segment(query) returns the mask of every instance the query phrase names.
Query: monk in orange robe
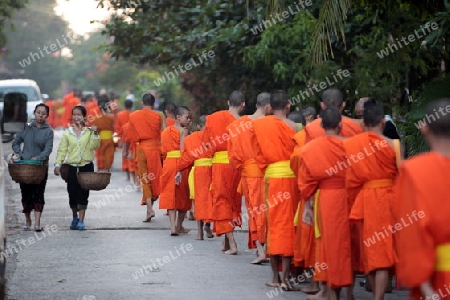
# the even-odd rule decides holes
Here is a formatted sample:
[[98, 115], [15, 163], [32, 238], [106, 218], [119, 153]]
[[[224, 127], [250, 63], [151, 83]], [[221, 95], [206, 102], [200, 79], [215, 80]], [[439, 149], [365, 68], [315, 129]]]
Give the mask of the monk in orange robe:
[[123, 127], [129, 120], [129, 116], [132, 110], [133, 104], [132, 100], [125, 100], [125, 109], [117, 114], [117, 118], [115, 126], [115, 131], [120, 139], [119, 141], [119, 145], [122, 149], [122, 171], [126, 172], [126, 176], [127, 182], [130, 178], [134, 178], [134, 174], [131, 174], [130, 167], [131, 164], [135, 164], [127, 157], [127, 151], [123, 137], [124, 133]]
[[63, 98], [64, 112], [63, 122], [64, 122], [63, 126], [68, 126], [72, 121], [72, 111], [73, 107], [74, 107], [81, 104], [80, 100], [77, 96], [77, 91], [73, 89], [73, 92], [68, 94]]
[[[102, 112], [101, 112], [97, 101], [93, 95], [88, 95], [86, 98], [86, 102], [87, 118], [88, 124], [91, 124], [92, 123], [94, 119], [102, 115]], [[107, 98], [102, 98], [102, 96], [99, 97], [102, 99], [104, 100], [102, 101], [107, 101]]]
[[181, 233], [188, 233], [182, 227], [186, 212], [190, 209], [192, 204], [189, 198], [189, 189], [188, 182], [189, 168], [182, 171], [177, 171], [177, 166], [181, 156], [181, 150], [184, 143], [184, 139], [188, 134], [188, 129], [192, 119], [190, 110], [184, 106], [177, 107], [176, 118], [176, 123], [166, 128], [161, 134], [161, 152], [165, 158], [160, 179], [161, 189], [159, 204], [159, 208], [168, 210], [169, 217], [171, 228], [171, 236], [177, 236]]
[[203, 229], [207, 234], [207, 238], [214, 238], [210, 225], [213, 218], [212, 209], [212, 194], [210, 189], [211, 183], [211, 176], [212, 156], [210, 150], [203, 147], [203, 131], [205, 127], [206, 120], [206, 116], [202, 115], [199, 119], [197, 126], [199, 130], [185, 137], [181, 157], [177, 166], [178, 171], [182, 171], [192, 166], [192, 170], [189, 172], [193, 172], [194, 180], [193, 187], [189, 186], [191, 195], [192, 193], [191, 189], [194, 188], [194, 195], [193, 199], [195, 208], [194, 213], [194, 217], [197, 222], [198, 229], [197, 240], [203, 240], [204, 238]]
[[[344, 142], [348, 160], [339, 163], [334, 172], [340, 172], [344, 169], [347, 169], [346, 185], [349, 190], [356, 189], [359, 193], [352, 193], [356, 198], [350, 214], [350, 219], [363, 220], [363, 226], [362, 239], [365, 245], [363, 248], [364, 268], [372, 287], [375, 299], [384, 299], [384, 295], [388, 282], [389, 270], [394, 268], [395, 258], [393, 242], [393, 232], [389, 232], [388, 228], [393, 226], [393, 218], [390, 210], [390, 206], [393, 200], [393, 188], [394, 180], [397, 174], [397, 162], [402, 158], [399, 140], [392, 140], [382, 135], [385, 123], [383, 107], [377, 103], [367, 102], [364, 106], [364, 123], [368, 132], [352, 137]], [[378, 240], [371, 240], [377, 238]]]
[[264, 212], [257, 213], [261, 205], [264, 205], [264, 175], [258, 167], [255, 159], [256, 155], [256, 138], [251, 130], [242, 131], [240, 134], [236, 134], [235, 129], [241, 124], [246, 124], [251, 125], [251, 121], [264, 117], [270, 112], [270, 93], [262, 93], [257, 96], [256, 110], [254, 114], [249, 116], [243, 116], [232, 123], [227, 127], [230, 138], [228, 142], [228, 155], [231, 165], [241, 172], [241, 189], [245, 199], [249, 231], [248, 246], [249, 249], [257, 249], [257, 258], [250, 263], [255, 264], [260, 264], [266, 260], [265, 252], [263, 247], [266, 242], [267, 228], [266, 216]]
[[326, 270], [315, 270], [322, 276], [315, 276], [316, 280], [327, 282], [328, 287], [332, 289], [330, 295], [326, 295], [328, 289], [325, 289], [325, 294], [318, 296], [330, 299], [339, 299], [340, 288], [352, 285], [354, 280], [352, 271], [350, 229], [348, 216], [349, 212], [347, 194], [345, 183], [345, 171], [336, 173], [332, 171], [339, 162], [347, 160], [343, 142], [343, 138], [339, 136], [342, 126], [340, 110], [331, 106], [322, 112], [321, 120], [326, 136], [317, 138], [306, 144], [301, 151], [301, 161], [299, 180], [302, 198], [309, 199], [315, 195], [317, 190], [320, 189], [319, 195], [313, 200], [308, 200], [305, 205], [304, 218], [311, 217], [313, 205], [317, 205], [315, 220], [315, 234], [318, 241], [316, 245], [316, 262], [328, 265]]
[[147, 205], [147, 215], [144, 222], [149, 222], [155, 215], [154, 211], [152, 207], [153, 203], [160, 196], [160, 177], [162, 169], [160, 152], [161, 144], [161, 132], [163, 128], [163, 124], [162, 119], [159, 113], [153, 110], [155, 103], [155, 97], [150, 93], [145, 93], [142, 97], [142, 109], [131, 113], [129, 117], [129, 125], [126, 134], [130, 143], [139, 143], [136, 148], [136, 155], [138, 163], [138, 170], [139, 178], [143, 192], [143, 196], [141, 201], [141, 205]]
[[[114, 157], [115, 148], [113, 139], [114, 123], [113, 117], [109, 113], [104, 113], [93, 121], [93, 125], [96, 126], [99, 133], [100, 145], [96, 153], [97, 159], [97, 165], [99, 172], [109, 172], [110, 169], [113, 163]], [[108, 101], [100, 102], [100, 107], [102, 107], [102, 111], [107, 111], [110, 103]]]
[[[270, 262], [273, 273], [273, 280], [265, 285], [272, 287], [279, 287], [285, 290], [297, 290], [289, 283], [288, 278], [294, 251], [295, 230], [294, 225], [294, 216], [299, 200], [299, 194], [295, 182], [295, 175], [291, 169], [289, 159], [295, 145], [293, 138], [298, 129], [297, 124], [287, 118], [290, 106], [287, 94], [282, 91], [278, 91], [270, 95], [270, 105], [274, 115], [253, 120], [253, 131], [256, 137], [256, 161], [259, 168], [265, 170], [264, 177], [265, 188], [264, 193], [265, 204], [261, 206], [261, 210], [266, 212], [267, 220], [267, 253], [270, 257]], [[280, 283], [279, 269], [278, 265], [281, 258], [282, 272]]]
[[416, 299], [442, 299], [450, 295], [450, 228], [448, 224], [450, 209], [448, 191], [448, 184], [450, 176], [450, 98], [438, 100], [429, 104], [425, 112], [425, 118], [419, 122], [421, 132], [431, 148], [431, 152], [418, 155], [404, 162], [401, 167], [394, 187], [395, 195], [391, 210], [394, 214], [394, 226], [396, 231], [394, 236], [395, 246], [398, 256], [398, 262], [396, 266], [398, 277], [403, 286], [412, 288], [411, 298]]
[[[203, 137], [203, 147], [211, 150], [213, 155], [212, 168], [212, 181], [213, 211], [214, 231], [219, 236], [225, 233], [225, 237], [222, 244], [222, 250], [226, 254], [237, 255], [237, 245], [234, 239], [234, 226], [241, 226], [241, 206], [242, 200], [241, 196], [237, 191], [240, 180], [240, 172], [231, 166], [228, 159], [227, 144], [229, 137], [227, 126], [238, 118], [245, 105], [245, 97], [243, 93], [239, 91], [233, 91], [229, 97], [228, 103], [229, 109], [216, 112], [206, 117], [206, 124]], [[235, 128], [236, 133], [240, 128]]]
[[127, 160], [128, 164], [127, 165], [130, 175], [130, 179], [132, 179], [132, 182], [136, 184], [137, 180], [136, 173], [137, 168], [136, 153], [136, 143], [131, 142], [127, 135], [129, 123], [128, 121], [127, 123], [123, 125], [122, 130], [123, 133], [122, 138], [123, 143], [122, 146], [122, 153], [123, 159]]
[[173, 103], [167, 103], [167, 104], [164, 111], [166, 127], [168, 127], [174, 125], [176, 120], [176, 114], [177, 106]]

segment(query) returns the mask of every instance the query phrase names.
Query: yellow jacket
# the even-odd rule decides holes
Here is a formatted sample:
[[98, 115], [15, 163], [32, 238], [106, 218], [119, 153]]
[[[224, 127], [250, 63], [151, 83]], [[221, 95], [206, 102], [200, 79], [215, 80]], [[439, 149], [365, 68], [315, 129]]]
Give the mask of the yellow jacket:
[[71, 126], [63, 133], [62, 138], [57, 151], [55, 166], [60, 166], [64, 162], [76, 166], [83, 166], [93, 161], [94, 159], [94, 151], [98, 148], [100, 144], [98, 135], [95, 135], [93, 131], [84, 127], [79, 137], [76, 135]]

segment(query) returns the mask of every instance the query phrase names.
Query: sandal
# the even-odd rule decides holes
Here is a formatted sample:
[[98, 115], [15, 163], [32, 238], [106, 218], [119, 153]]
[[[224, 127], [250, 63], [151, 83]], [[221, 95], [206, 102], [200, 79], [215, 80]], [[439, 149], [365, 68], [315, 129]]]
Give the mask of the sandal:
[[25, 225], [23, 228], [24, 231], [30, 231], [31, 230], [31, 226]]
[[82, 231], [86, 230], [85, 225], [84, 227], [84, 222], [80, 221], [79, 221], [77, 226], [77, 230], [81, 230]]
[[40, 232], [43, 231], [43, 227], [41, 226], [35, 226], [35, 230], [36, 232]]
[[78, 217], [76, 220], [73, 220], [70, 226], [70, 229], [73, 230], [77, 230], [77, 226], [79, 221]]

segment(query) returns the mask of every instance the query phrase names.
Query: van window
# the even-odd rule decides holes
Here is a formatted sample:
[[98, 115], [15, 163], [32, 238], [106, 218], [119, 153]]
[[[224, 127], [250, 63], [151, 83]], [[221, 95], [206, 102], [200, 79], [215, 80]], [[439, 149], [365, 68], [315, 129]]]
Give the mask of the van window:
[[4, 86], [0, 88], [0, 102], [4, 102], [4, 96], [5, 94], [13, 92], [18, 93], [23, 93], [27, 95], [28, 102], [29, 101], [40, 101], [40, 98], [35, 88], [31, 86], [8, 87]]

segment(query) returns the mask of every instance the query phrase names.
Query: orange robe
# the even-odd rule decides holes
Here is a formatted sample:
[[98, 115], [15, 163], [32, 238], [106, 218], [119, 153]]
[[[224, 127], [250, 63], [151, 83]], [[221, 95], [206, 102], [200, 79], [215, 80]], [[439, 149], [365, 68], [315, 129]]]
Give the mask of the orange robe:
[[[298, 207], [298, 222], [295, 233], [295, 240], [294, 259], [293, 261], [295, 266], [312, 267], [315, 265], [315, 246], [314, 228], [313, 226], [309, 226], [304, 222], [302, 220], [303, 213], [305, 208], [304, 201], [300, 201]], [[294, 135], [294, 139], [296, 143], [294, 150], [290, 158], [290, 164], [291, 168], [297, 177], [297, 185], [300, 190], [300, 180], [299, 176], [301, 163], [301, 150], [306, 141], [306, 130], [302, 130]], [[306, 201], [307, 199], [301, 199]]]
[[64, 96], [63, 101], [64, 109], [63, 126], [69, 126], [70, 123], [71, 125], [72, 119], [72, 110], [74, 106], [79, 105], [81, 104], [78, 98], [73, 95], [75, 94], [71, 93]]
[[182, 153], [178, 153], [178, 157], [170, 157], [170, 153], [173, 151], [180, 151], [180, 142], [181, 132], [173, 125], [166, 128], [161, 134], [161, 153], [166, 157], [163, 164], [161, 177], [160, 180], [160, 192], [159, 208], [170, 210], [175, 209], [181, 211], [187, 211], [191, 209], [192, 204], [189, 198], [189, 192], [188, 179], [189, 171], [187, 168], [181, 172], [182, 178], [180, 185], [175, 185], [175, 177], [177, 173], [177, 165]]
[[157, 199], [160, 193], [160, 178], [162, 170], [160, 150], [161, 146], [161, 135], [162, 119], [159, 113], [150, 109], [144, 108], [142, 109], [131, 113], [129, 117], [129, 124], [127, 132], [127, 139], [132, 143], [139, 143], [136, 148], [136, 155], [138, 163], [138, 169], [137, 169], [143, 192], [143, 196], [141, 201], [141, 205], [145, 205], [148, 198]]
[[[351, 137], [355, 135], [364, 132], [357, 120], [352, 119], [344, 116], [342, 116], [342, 121], [343, 125], [339, 136], [346, 137]], [[305, 127], [306, 133], [306, 143], [313, 139], [320, 137], [325, 136], [325, 131], [321, 125], [321, 119], [319, 118], [309, 124]]]
[[343, 144], [343, 140], [338, 138], [325, 136], [315, 139], [304, 146], [301, 153], [302, 161], [300, 169], [300, 186], [302, 197], [308, 199], [315, 194], [318, 189], [320, 189], [318, 200], [316, 219], [320, 233], [320, 237], [316, 239], [316, 261], [321, 264], [326, 262], [327, 266], [326, 270], [316, 270], [316, 275], [315, 280], [320, 281], [326, 281], [331, 288], [337, 288], [351, 285], [353, 282], [351, 241], [350, 238], [350, 226], [348, 216], [348, 206], [347, 191], [345, 187], [345, 170], [334, 175], [329, 169], [335, 167], [337, 163], [346, 160], [346, 155]]
[[194, 179], [194, 206], [195, 204], [194, 216], [196, 220], [201, 220], [205, 222], [210, 222], [213, 217], [212, 212], [213, 202], [212, 204], [211, 181], [211, 173], [212, 169], [210, 164], [212, 159], [211, 153], [206, 151], [201, 155], [196, 151], [203, 147], [203, 131], [197, 131], [185, 137], [181, 156], [177, 167], [178, 171], [189, 169], [193, 165]]
[[[289, 159], [295, 145], [293, 138], [295, 131], [282, 120], [274, 116], [268, 116], [253, 121], [253, 130], [257, 140], [256, 153], [256, 160], [258, 167], [265, 170], [265, 176], [264, 180], [265, 186], [264, 193], [265, 205], [261, 207], [262, 213], [266, 212], [267, 224], [267, 254], [294, 257], [294, 247], [295, 231], [293, 221], [299, 198], [295, 175], [289, 167]], [[275, 170], [272, 172], [275, 163], [284, 163], [285, 167], [281, 170]]]
[[241, 171], [241, 189], [244, 196], [247, 210], [247, 215], [242, 217], [248, 219], [249, 229], [248, 246], [250, 250], [256, 248], [255, 241], [258, 241], [262, 243], [266, 242], [267, 227], [265, 212], [256, 213], [265, 202], [263, 193], [264, 191], [264, 175], [257, 165], [255, 158], [257, 154], [255, 150], [257, 146], [256, 138], [253, 131], [247, 130], [236, 135], [235, 128], [239, 128], [240, 124], [245, 124], [252, 125], [252, 120], [247, 116], [243, 116], [232, 123], [227, 127], [230, 138], [228, 142], [228, 154], [231, 165]]
[[97, 128], [99, 135], [100, 141], [100, 145], [96, 152], [97, 156], [97, 165], [98, 169], [110, 169], [113, 163], [114, 157], [115, 148], [113, 138], [114, 122], [113, 118], [108, 115], [102, 115], [94, 120], [93, 123]]
[[450, 174], [450, 158], [434, 151], [416, 156], [404, 162], [401, 168], [394, 188], [395, 192], [394, 202], [391, 209], [394, 214], [394, 224], [396, 231], [394, 236], [396, 251], [399, 259], [396, 268], [399, 280], [406, 287], [413, 288], [412, 292], [413, 298], [417, 300], [426, 298], [420, 291], [419, 286], [426, 281], [430, 281], [435, 291], [442, 299], [450, 294], [450, 261], [449, 257], [450, 249], [450, 228], [448, 224], [450, 209], [448, 186]]
[[[129, 116], [131, 112], [132, 111], [126, 110], [122, 111], [117, 114], [117, 119], [115, 125], [115, 133], [116, 131], [118, 137], [122, 140], [122, 144], [124, 141], [123, 137], [124, 133], [123, 127], [129, 120]], [[135, 163], [130, 160], [131, 159], [122, 156], [122, 170], [125, 171], [129, 171], [129, 165]]]
[[[393, 241], [393, 233], [388, 228], [393, 225], [393, 218], [390, 210], [390, 206], [393, 200], [393, 183], [397, 174], [396, 155], [394, 150], [383, 137], [367, 131], [343, 142], [347, 154], [348, 160], [337, 165], [335, 171], [342, 171], [338, 167], [347, 170], [346, 185], [348, 190], [356, 189], [359, 193], [351, 193], [356, 197], [350, 215], [350, 219], [357, 220], [363, 220], [363, 228], [362, 237], [363, 245], [364, 270], [366, 274], [379, 269], [393, 268], [395, 261]], [[379, 239], [372, 243], [375, 238]]]
[[54, 103], [54, 101], [46, 101], [45, 103], [49, 108], [49, 114], [47, 120], [48, 124], [53, 128], [55, 128], [56, 122], [55, 124], [56, 115], [56, 111]]
[[92, 100], [86, 104], [87, 118], [87, 124], [92, 124], [94, 119], [100, 117], [102, 114], [96, 100]]
[[55, 128], [62, 126], [65, 126], [63, 125], [64, 109], [63, 102], [60, 100], [56, 100], [54, 104], [55, 110], [55, 118], [54, 120], [55, 124]]
[[[200, 154], [206, 151], [205, 149], [210, 149], [213, 156], [212, 173], [212, 183], [213, 209], [214, 231], [219, 236], [225, 233], [233, 231], [235, 225], [241, 226], [241, 210], [242, 196], [236, 191], [240, 181], [240, 172], [230, 165], [226, 154], [229, 137], [226, 127], [236, 119], [228, 110], [222, 110], [214, 113], [206, 117], [206, 123], [203, 138], [203, 146], [198, 153]], [[224, 156], [220, 160], [220, 155]]]
[[[351, 231], [352, 253], [352, 267], [354, 271], [363, 273], [364, 269], [362, 257], [362, 251], [361, 247], [362, 243], [361, 239], [362, 233], [362, 226], [361, 221], [351, 221], [350, 224]], [[343, 125], [339, 136], [346, 137], [351, 137], [363, 132], [360, 121], [343, 116], [342, 117], [342, 121]], [[316, 119], [305, 127], [306, 135], [306, 143], [318, 137], [325, 136], [325, 131], [321, 125], [321, 119]], [[355, 200], [354, 196], [349, 195], [349, 205], [348, 203], [349, 210], [353, 205], [351, 199]], [[316, 245], [315, 251], [320, 253], [320, 246], [319, 249]]]
[[128, 144], [129, 146], [128, 151], [128, 155], [126, 158], [124, 157], [122, 158], [127, 160], [128, 162], [127, 166], [127, 170], [131, 173], [135, 173], [135, 172], [137, 168], [137, 163], [136, 158], [137, 160], [136, 149], [136, 143], [131, 141], [128, 137], [127, 134], [128, 130], [129, 122], [125, 123], [122, 128], [123, 132], [123, 142]]
[[168, 127], [174, 125], [175, 125], [176, 120], [171, 118], [167, 118], [165, 119], [166, 127]]

